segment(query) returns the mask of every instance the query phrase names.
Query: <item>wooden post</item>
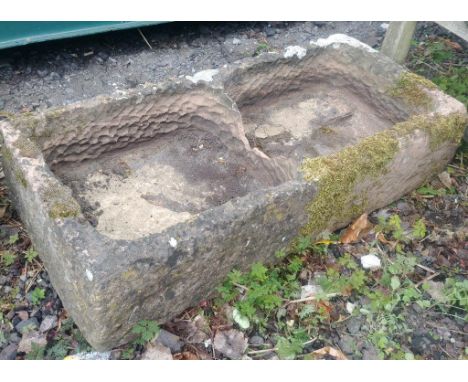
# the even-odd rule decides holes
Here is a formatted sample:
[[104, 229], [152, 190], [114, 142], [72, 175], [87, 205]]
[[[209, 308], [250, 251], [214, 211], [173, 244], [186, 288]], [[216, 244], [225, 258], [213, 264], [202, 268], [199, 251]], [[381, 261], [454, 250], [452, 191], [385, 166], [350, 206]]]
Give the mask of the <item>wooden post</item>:
[[403, 64], [408, 53], [416, 25], [416, 21], [405, 21], [403, 22], [390, 22], [389, 26], [384, 39], [381, 50], [382, 53], [388, 56], [398, 63]]

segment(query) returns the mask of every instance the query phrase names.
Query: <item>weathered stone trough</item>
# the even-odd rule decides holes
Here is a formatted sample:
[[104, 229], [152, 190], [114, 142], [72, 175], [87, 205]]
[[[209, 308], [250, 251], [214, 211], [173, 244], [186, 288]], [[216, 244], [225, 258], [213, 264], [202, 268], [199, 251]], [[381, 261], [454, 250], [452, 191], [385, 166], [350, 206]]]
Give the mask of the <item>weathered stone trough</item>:
[[101, 97], [37, 114], [21, 115], [0, 123], [3, 140], [4, 169], [10, 190], [19, 212], [65, 306], [91, 344], [98, 349], [109, 348], [129, 340], [132, 326], [144, 318], [163, 322], [209, 295], [233, 267], [245, 269], [255, 261], [273, 261], [275, 251], [285, 248], [298, 234], [312, 234], [341, 227], [363, 212], [386, 205], [416, 187], [443, 168], [452, 157], [466, 125], [466, 112], [463, 105], [367, 46], [346, 36], [336, 35], [303, 48], [290, 46], [283, 54], [268, 53], [226, 67], [155, 85], [151, 84], [113, 97]]

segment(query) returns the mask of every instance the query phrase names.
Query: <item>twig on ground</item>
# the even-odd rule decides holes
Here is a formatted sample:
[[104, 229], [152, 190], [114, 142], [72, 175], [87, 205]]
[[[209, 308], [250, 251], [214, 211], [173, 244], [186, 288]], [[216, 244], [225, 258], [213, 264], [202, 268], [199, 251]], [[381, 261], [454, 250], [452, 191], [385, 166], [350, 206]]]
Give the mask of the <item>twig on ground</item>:
[[150, 49], [151, 50], [153, 50], [153, 48], [143, 33], [139, 27], [138, 29], [137, 29], [139, 33], [143, 39], [144, 41]]
[[[265, 354], [271, 352], [277, 351], [279, 349], [275, 347], [273, 348], [258, 350], [256, 350], [248, 352], [247, 355], [254, 355]], [[307, 345], [315, 342], [318, 338], [319, 337], [316, 337], [303, 343], [302, 346], [306, 346]]]
[[438, 272], [436, 273], [435, 273], [425, 278], [416, 284], [415, 287], [418, 288], [424, 283], [431, 280], [432, 279], [440, 275], [440, 273]]
[[436, 273], [436, 271], [430, 268], [418, 263], [418, 264], [415, 265], [417, 266], [424, 270], [428, 272], [435, 273]]
[[[312, 297], [303, 298], [295, 300], [291, 300], [287, 302], [284, 306], [287, 306], [291, 304], [301, 303], [302, 302], [314, 301], [318, 299], [317, 296], [310, 296]], [[330, 298], [335, 297], [339, 295], [338, 293], [331, 293], [329, 294], [328, 294], [324, 297]]]

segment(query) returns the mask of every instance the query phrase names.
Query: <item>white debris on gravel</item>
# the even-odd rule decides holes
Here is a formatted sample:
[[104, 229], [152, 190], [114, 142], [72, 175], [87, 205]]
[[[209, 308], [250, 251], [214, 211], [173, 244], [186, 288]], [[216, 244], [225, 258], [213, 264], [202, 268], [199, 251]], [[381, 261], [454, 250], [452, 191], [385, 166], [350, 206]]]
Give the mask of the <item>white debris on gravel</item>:
[[93, 281], [93, 276], [92, 272], [88, 269], [86, 269], [85, 274], [86, 272], [86, 276], [89, 281]]
[[382, 23], [380, 26], [381, 29], [386, 30], [388, 29], [389, 25], [389, 23]]
[[65, 357], [65, 360], [109, 360], [111, 355], [111, 352], [81, 352], [83, 353], [79, 353]]
[[306, 56], [307, 51], [305, 48], [298, 46], [287, 46], [284, 54], [284, 58], [290, 58], [294, 56], [296, 56], [300, 59], [301, 59]]
[[192, 76], [186, 76], [186, 78], [194, 83], [198, 83], [200, 81], [210, 82], [213, 81], [213, 77], [220, 71], [217, 69], [207, 69], [209, 70], [204, 70], [196, 73]]
[[237, 38], [233, 38], [232, 43], [234, 45], [239, 45], [241, 44], [241, 40]]
[[350, 302], [347, 302], [346, 305], [346, 309], [349, 314], [352, 314], [356, 306], [356, 305]]
[[176, 239], [172, 237], [171, 237], [169, 241], [169, 244], [172, 248], [176, 248], [178, 243]]
[[325, 39], [321, 38], [316, 41], [310, 41], [310, 44], [321, 47], [326, 47], [332, 45], [336, 49], [340, 47], [340, 44], [346, 44], [355, 47], [360, 48], [369, 52], [374, 53], [378, 51], [374, 49], [368, 45], [350, 36], [343, 34], [333, 34], [326, 38]]
[[360, 258], [361, 264], [365, 270], [366, 269], [375, 270], [381, 268], [381, 260], [374, 254], [367, 254], [369, 255], [365, 255]]

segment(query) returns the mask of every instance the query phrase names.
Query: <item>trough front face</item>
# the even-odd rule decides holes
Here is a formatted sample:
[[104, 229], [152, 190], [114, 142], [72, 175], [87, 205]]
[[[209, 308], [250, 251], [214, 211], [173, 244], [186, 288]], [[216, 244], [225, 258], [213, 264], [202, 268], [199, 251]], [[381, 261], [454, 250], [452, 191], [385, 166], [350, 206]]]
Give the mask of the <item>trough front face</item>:
[[394, 201], [442, 169], [452, 157], [466, 126], [466, 111], [463, 105], [439, 91], [433, 84], [407, 71], [375, 51], [349, 36], [335, 35], [306, 47], [289, 47], [282, 54], [268, 53], [223, 68], [207, 70], [176, 81], [145, 85], [122, 95], [98, 98], [38, 114], [22, 115], [0, 123], [3, 140], [4, 171], [16, 206], [64, 304], [91, 345], [101, 351], [131, 340], [131, 328], [142, 319], [165, 321], [208, 296], [234, 267], [245, 270], [255, 261], [272, 262], [276, 251], [284, 248], [299, 235], [314, 235], [344, 226], [354, 218]]

